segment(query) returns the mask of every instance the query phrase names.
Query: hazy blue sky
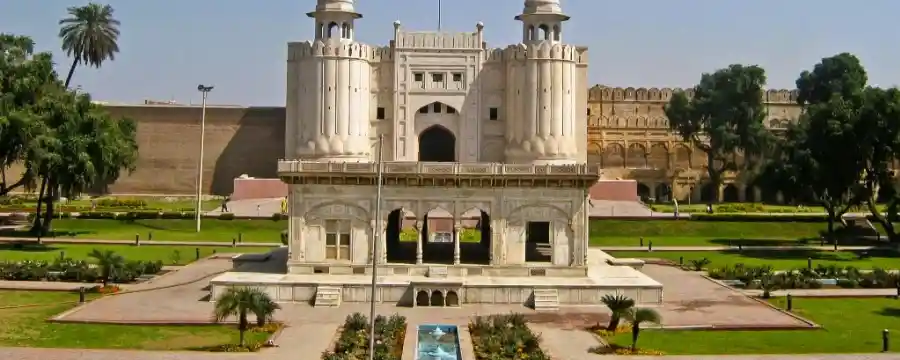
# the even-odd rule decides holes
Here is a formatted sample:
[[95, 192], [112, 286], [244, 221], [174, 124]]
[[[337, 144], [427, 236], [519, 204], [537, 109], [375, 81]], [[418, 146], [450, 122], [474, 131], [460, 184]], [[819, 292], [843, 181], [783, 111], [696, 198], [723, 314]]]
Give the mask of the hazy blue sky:
[[[616, 86], [691, 86], [701, 74], [733, 63], [758, 64], [767, 70], [770, 88], [791, 87], [800, 71], [809, 68], [823, 57], [849, 51], [863, 59], [872, 84], [891, 87], [900, 83], [900, 0], [847, 1], [843, 0], [562, 0], [563, 9], [574, 18], [564, 26], [566, 42], [590, 46], [590, 82]], [[284, 105], [286, 42], [310, 39], [314, 26], [305, 13], [315, 8], [315, 0], [274, 0], [252, 1], [224, 0], [108, 0], [121, 23], [120, 54], [100, 70], [79, 68], [73, 82], [94, 94], [95, 99], [120, 102], [139, 102], [146, 98], [184, 102], [198, 102], [197, 83], [216, 85], [210, 101], [217, 104]], [[443, 0], [444, 31], [474, 31], [476, 22], [483, 21], [489, 46], [498, 47], [521, 41], [521, 25], [512, 18], [522, 11], [523, 0]], [[87, 3], [73, 0], [0, 0], [0, 31], [33, 36], [40, 50], [53, 50], [64, 74], [69, 62], [58, 49], [57, 21], [66, 15], [66, 7]], [[407, 30], [436, 30], [438, 0], [357, 0], [357, 10], [365, 15], [357, 24], [357, 39], [370, 44], [387, 44], [393, 33], [392, 22], [399, 19]]]

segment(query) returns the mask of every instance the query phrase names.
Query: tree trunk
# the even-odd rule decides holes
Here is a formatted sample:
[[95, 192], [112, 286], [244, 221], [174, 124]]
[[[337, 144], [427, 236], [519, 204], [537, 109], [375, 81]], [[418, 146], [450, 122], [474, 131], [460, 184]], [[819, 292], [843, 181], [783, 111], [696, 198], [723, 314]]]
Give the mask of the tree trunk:
[[43, 226], [45, 234], [50, 232], [51, 228], [51, 223], [53, 218], [54, 210], [54, 203], [56, 198], [59, 194], [57, 183], [53, 180], [48, 180], [48, 191], [49, 196], [47, 198], [46, 207], [44, 217], [44, 221]]
[[242, 348], [245, 343], [245, 332], [247, 328], [247, 314], [246, 310], [241, 310], [239, 317], [239, 325], [238, 323], [239, 331], [239, 344]]
[[715, 163], [715, 158], [712, 151], [707, 153], [707, 167], [709, 180], [711, 185], [710, 187], [712, 192], [709, 196], [707, 203], [711, 206], [716, 203], [720, 202], [719, 195], [719, 190], [721, 179], [721, 173], [723, 172], [716, 168]]
[[43, 199], [46, 187], [46, 177], [42, 177], [39, 192], [38, 200], [36, 206], [36, 211], [34, 215], [33, 225], [31, 231], [33, 234], [37, 235], [39, 239], [42, 234], [43, 236], [43, 228], [41, 225], [41, 220]]
[[609, 331], [614, 331], [617, 329], [620, 322], [620, 316], [614, 312], [611, 316], [611, 317], [610, 321], [606, 330]]
[[636, 351], [636, 344], [639, 336], [640, 330], [640, 324], [638, 323], [634, 323], [632, 329], [632, 344], [631, 349], [632, 351]]
[[892, 243], [896, 241], [898, 237], [895, 229], [891, 221], [882, 214], [880, 212], [878, 209], [874, 199], [871, 197], [865, 201], [875, 220], [880, 224], [881, 224], [888, 236], [888, 240]]
[[69, 87], [72, 77], [73, 79], [74, 72], [79, 62], [80, 61], [76, 58], [73, 62], [68, 73], [64, 86], [66, 89]]

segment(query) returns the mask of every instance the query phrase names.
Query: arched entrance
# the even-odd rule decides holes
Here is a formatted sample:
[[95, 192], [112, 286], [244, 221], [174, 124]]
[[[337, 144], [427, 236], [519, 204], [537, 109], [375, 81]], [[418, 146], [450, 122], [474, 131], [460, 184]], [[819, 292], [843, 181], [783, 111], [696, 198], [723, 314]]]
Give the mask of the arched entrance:
[[732, 184], [729, 184], [724, 187], [723, 192], [723, 198], [721, 199], [723, 202], [730, 203], [739, 202], [739, 194], [740, 192], [736, 185]]
[[419, 136], [419, 161], [426, 162], [456, 162], [456, 139], [452, 132], [446, 128], [440, 125], [434, 125], [424, 130]]

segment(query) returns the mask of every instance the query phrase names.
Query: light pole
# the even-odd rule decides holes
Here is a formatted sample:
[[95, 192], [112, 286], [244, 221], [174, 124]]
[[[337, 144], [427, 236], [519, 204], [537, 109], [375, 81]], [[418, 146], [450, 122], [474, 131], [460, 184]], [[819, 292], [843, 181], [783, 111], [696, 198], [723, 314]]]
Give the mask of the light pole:
[[197, 86], [197, 90], [202, 93], [201, 119], [200, 130], [200, 144], [197, 174], [197, 193], [195, 213], [196, 221], [196, 231], [198, 234], [201, 230], [202, 204], [203, 169], [205, 129], [206, 106], [208, 93], [213, 90], [214, 86], [206, 86], [201, 84]]
[[376, 304], [377, 274], [377, 264], [379, 256], [378, 254], [379, 244], [381, 240], [382, 226], [381, 210], [382, 204], [383, 155], [383, 145], [384, 135], [380, 135], [377, 145], [378, 147], [378, 153], [376, 159], [377, 172], [376, 181], [376, 193], [375, 216], [376, 222], [372, 250], [372, 276], [370, 304], [370, 313], [369, 317], [370, 323], [369, 356], [369, 360], [374, 360], [375, 348], [375, 330]]

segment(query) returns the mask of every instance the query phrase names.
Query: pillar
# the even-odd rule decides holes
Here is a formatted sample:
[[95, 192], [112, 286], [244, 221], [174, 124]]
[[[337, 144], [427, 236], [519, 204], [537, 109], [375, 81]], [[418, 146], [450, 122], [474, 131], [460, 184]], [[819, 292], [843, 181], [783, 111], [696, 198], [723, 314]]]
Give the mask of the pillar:
[[418, 240], [416, 244], [416, 264], [419, 265], [423, 264], [423, 243], [426, 239], [427, 234], [423, 234], [423, 224], [422, 220], [417, 220], [416, 225], [417, 232], [419, 236], [418, 235]]
[[649, 196], [654, 202], [658, 201], [656, 191], [658, 184], [659, 183], [656, 183], [650, 182], [648, 186], [649, 188]]
[[454, 239], [453, 237], [454, 244], [453, 265], [460, 265], [460, 251], [461, 231], [463, 230], [461, 222], [454, 222]]
[[[371, 222], [373, 238], [372, 239], [371, 256], [369, 259], [369, 264], [372, 264], [372, 259], [378, 259], [379, 263], [382, 264], [386, 263], [386, 255], [387, 251], [386, 246], [386, 221], [380, 220], [374, 220]], [[377, 254], [376, 251], [376, 240], [377, 242]], [[380, 226], [380, 232], [378, 231]]]

